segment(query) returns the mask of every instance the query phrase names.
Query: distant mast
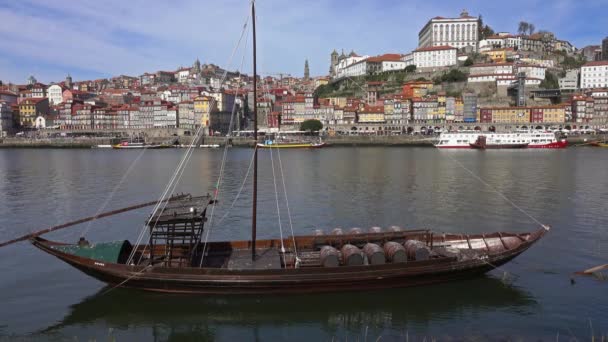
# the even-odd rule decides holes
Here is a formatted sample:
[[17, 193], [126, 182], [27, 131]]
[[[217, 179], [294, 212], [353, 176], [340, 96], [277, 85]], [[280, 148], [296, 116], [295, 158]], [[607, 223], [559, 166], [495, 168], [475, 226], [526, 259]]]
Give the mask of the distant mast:
[[252, 214], [252, 260], [255, 260], [256, 254], [256, 240], [257, 218], [257, 176], [258, 162], [257, 139], [257, 133], [258, 129], [257, 122], [257, 81], [256, 58], [256, 37], [255, 14], [255, 1], [251, 1], [252, 28], [253, 36], [253, 97], [254, 143], [254, 154], [253, 177], [253, 191]]

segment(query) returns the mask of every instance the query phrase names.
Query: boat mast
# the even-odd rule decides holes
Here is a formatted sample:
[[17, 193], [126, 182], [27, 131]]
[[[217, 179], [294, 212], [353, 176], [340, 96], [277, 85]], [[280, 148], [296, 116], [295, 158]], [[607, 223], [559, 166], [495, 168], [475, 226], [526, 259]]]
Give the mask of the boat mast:
[[257, 81], [256, 58], [256, 29], [255, 22], [256, 24], [255, 11], [255, 1], [252, 0], [251, 5], [252, 26], [253, 38], [253, 99], [254, 143], [254, 154], [253, 177], [253, 193], [252, 216], [252, 260], [255, 260], [256, 252], [256, 240], [257, 218], [257, 177], [258, 161], [257, 138], [258, 129], [257, 122]]

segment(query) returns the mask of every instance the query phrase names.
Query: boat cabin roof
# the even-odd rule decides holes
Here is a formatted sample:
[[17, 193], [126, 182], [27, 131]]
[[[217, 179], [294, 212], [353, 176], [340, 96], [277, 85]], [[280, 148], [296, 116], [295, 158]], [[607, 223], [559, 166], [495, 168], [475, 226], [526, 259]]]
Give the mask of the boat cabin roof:
[[148, 219], [147, 222], [149, 226], [153, 226], [157, 224], [168, 224], [186, 222], [198, 222], [204, 220], [205, 213], [207, 208], [211, 203], [211, 196], [209, 195], [192, 197], [191, 195], [184, 196], [186, 197], [168, 201], [164, 207]]

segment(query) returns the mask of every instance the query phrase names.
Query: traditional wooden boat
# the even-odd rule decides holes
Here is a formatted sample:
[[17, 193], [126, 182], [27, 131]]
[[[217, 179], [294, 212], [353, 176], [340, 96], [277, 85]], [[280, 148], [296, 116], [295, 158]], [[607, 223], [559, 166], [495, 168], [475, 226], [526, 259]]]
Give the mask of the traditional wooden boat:
[[529, 248], [547, 232], [549, 228], [543, 228], [531, 233], [497, 233], [470, 235], [432, 233], [428, 230], [401, 230], [394, 227], [386, 231], [363, 233], [356, 230], [348, 234], [341, 233], [301, 236], [281, 239], [200, 243], [207, 207], [212, 197], [204, 196], [171, 201], [164, 210], [148, 220], [150, 239], [148, 243], [134, 246], [127, 241], [91, 244], [83, 240], [73, 244], [59, 243], [36, 237], [31, 240], [33, 245], [93, 277], [114, 286], [161, 292], [218, 294], [243, 293], [305, 293], [375, 289], [423, 285], [478, 276], [504, 264]]
[[143, 142], [135, 142], [123, 141], [123, 142], [113, 145], [112, 146], [113, 149], [159, 149], [170, 148], [175, 147], [171, 145], [159, 144], [147, 144]]
[[[319, 231], [312, 235], [294, 236], [279, 239], [257, 240], [257, 181], [258, 147], [253, 153], [253, 183], [251, 240], [209, 242], [205, 230], [208, 208], [217, 204], [217, 190], [213, 196], [188, 196], [166, 197], [174, 179], [184, 165], [183, 160], [149, 218], [137, 242], [133, 245], [128, 241], [91, 244], [82, 237], [77, 243], [63, 243], [46, 240], [37, 234], [27, 236], [34, 246], [97, 279], [113, 286], [160, 292], [213, 294], [254, 293], [301, 293], [364, 290], [423, 285], [478, 276], [502, 265], [522, 253], [536, 242], [550, 229], [546, 226], [528, 233], [449, 234], [435, 233], [429, 230], [402, 230], [398, 226], [383, 230], [373, 226], [368, 232], [356, 227], [344, 233], [339, 227], [328, 233]], [[253, 27], [253, 94], [254, 142], [258, 142], [257, 137], [255, 7], [252, 1], [251, 16]], [[62, 225], [62, 227], [128, 210], [123, 209]], [[149, 236], [147, 244], [140, 241], [146, 232]], [[128, 209], [140, 208], [151, 203], [145, 203]]]
[[291, 149], [296, 148], [321, 148], [327, 146], [326, 142], [321, 141], [317, 142], [309, 141], [281, 141], [267, 140], [262, 143], [258, 143], [257, 146], [259, 148], [287, 148]]

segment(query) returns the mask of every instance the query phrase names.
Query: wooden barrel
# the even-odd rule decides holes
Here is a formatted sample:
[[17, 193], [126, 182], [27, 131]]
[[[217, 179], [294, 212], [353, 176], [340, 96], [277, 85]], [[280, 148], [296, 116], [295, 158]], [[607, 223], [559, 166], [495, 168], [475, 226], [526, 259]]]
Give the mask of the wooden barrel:
[[363, 233], [362, 232], [361, 228], [360, 228], [355, 227], [350, 229], [349, 233], [354, 235], [359, 234]]
[[384, 251], [386, 257], [389, 262], [394, 263], [407, 262], [407, 255], [404, 246], [399, 243], [393, 241], [389, 241], [383, 245]]
[[335, 235], [343, 235], [343, 230], [340, 228], [335, 228], [332, 230], [332, 234]]
[[410, 260], [417, 260], [415, 261], [428, 260], [430, 257], [431, 251], [426, 245], [426, 244], [420, 241], [416, 240], [407, 240], [404, 245], [407, 255]]
[[324, 231], [320, 229], [315, 229], [314, 231], [314, 235], [316, 236], [320, 236], [325, 235]]
[[390, 226], [388, 229], [389, 232], [398, 232], [402, 231], [402, 228], [398, 226], [392, 225], [394, 226]]
[[370, 233], [380, 233], [382, 232], [382, 228], [380, 227], [374, 226], [376, 227], [371, 227], [369, 230]]
[[379, 245], [371, 243], [367, 243], [363, 248], [363, 252], [364, 252], [368, 259], [369, 264], [373, 265], [377, 265], [384, 264], [386, 261], [385, 254], [383, 250]]
[[342, 254], [343, 258], [343, 263], [348, 266], [363, 265], [364, 261], [363, 255], [361, 250], [357, 247], [353, 245], [349, 244], [345, 244], [341, 249]]
[[331, 246], [323, 246], [320, 251], [320, 260], [321, 264], [325, 267], [338, 267], [339, 265], [339, 251], [335, 248]]

